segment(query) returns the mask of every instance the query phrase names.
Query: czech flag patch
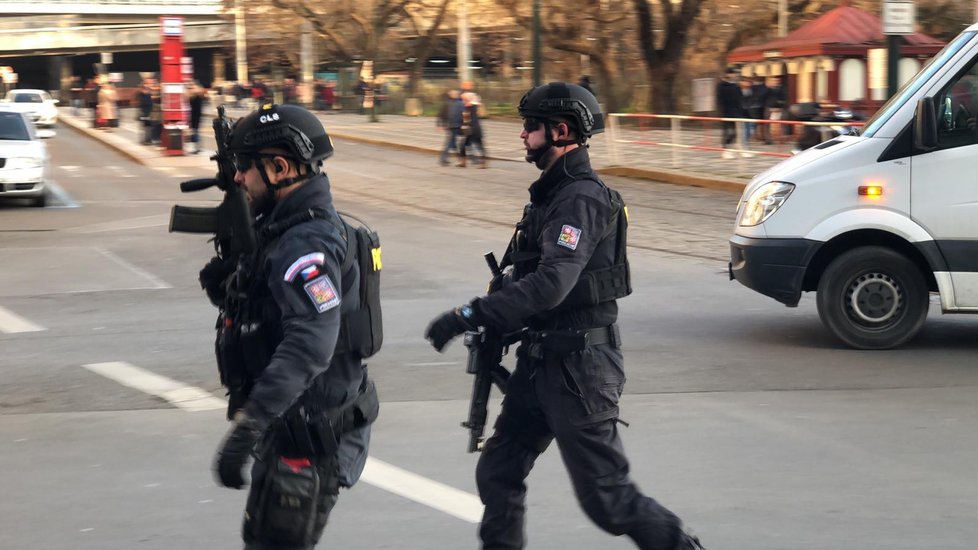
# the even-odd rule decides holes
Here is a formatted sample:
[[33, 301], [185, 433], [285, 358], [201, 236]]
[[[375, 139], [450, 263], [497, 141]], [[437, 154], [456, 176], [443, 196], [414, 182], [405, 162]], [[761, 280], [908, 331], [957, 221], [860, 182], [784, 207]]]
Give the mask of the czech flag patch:
[[320, 314], [340, 304], [340, 298], [334, 286], [326, 274], [323, 275], [305, 284], [304, 289]]
[[557, 244], [571, 250], [576, 250], [582, 230], [569, 225], [563, 225], [557, 240]]

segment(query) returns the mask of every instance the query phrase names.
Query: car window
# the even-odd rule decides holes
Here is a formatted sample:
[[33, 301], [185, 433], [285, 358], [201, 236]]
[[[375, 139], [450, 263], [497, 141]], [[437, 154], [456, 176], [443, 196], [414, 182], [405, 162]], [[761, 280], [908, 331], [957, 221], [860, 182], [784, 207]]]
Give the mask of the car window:
[[22, 140], [26, 141], [31, 140], [31, 136], [22, 116], [18, 113], [10, 113], [0, 112], [0, 140]]
[[43, 99], [40, 94], [30, 93], [19, 93], [14, 96], [14, 103], [43, 103]]
[[938, 116], [938, 149], [945, 149], [978, 143], [978, 94], [978, 62], [971, 65], [935, 97], [935, 104]]

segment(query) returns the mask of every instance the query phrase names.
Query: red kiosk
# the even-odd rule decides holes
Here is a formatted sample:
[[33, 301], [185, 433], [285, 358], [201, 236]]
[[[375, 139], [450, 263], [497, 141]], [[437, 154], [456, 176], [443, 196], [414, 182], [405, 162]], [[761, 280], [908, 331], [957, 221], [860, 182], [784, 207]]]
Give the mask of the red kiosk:
[[184, 68], [183, 27], [183, 18], [165, 16], [160, 18], [161, 26], [161, 46], [160, 50], [161, 60], [161, 107], [163, 127], [163, 146], [167, 155], [183, 155], [183, 133], [187, 126], [189, 108], [186, 99], [186, 92]]

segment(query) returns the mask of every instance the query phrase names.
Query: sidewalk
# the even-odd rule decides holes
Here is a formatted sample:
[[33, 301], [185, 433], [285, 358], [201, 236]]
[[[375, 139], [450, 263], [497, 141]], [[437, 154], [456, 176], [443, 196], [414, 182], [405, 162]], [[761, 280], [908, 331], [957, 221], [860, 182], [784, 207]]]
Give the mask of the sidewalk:
[[[592, 138], [590, 149], [592, 164], [601, 173], [645, 179], [676, 184], [740, 191], [753, 175], [779, 162], [780, 158], [763, 156], [725, 160], [716, 151], [681, 150], [653, 145], [660, 130], [626, 130], [618, 137], [622, 141], [637, 141], [642, 143], [618, 143], [621, 165], [612, 165], [607, 132]], [[445, 141], [444, 131], [436, 127], [434, 118], [382, 115], [379, 122], [371, 123], [366, 116], [350, 113], [319, 113], [319, 117], [333, 139], [342, 139], [432, 154], [434, 163]], [[59, 109], [60, 122], [81, 131], [140, 163], [154, 166], [195, 167], [209, 164], [208, 155], [167, 156], [159, 146], [146, 146], [139, 143], [142, 130], [134, 109], [120, 109], [120, 127], [112, 130], [98, 130], [91, 127], [90, 111], [83, 111], [81, 117], [72, 115], [71, 108], [63, 107]], [[519, 136], [521, 128], [519, 120], [493, 118], [482, 121], [489, 158], [495, 161], [524, 162], [524, 150]], [[207, 115], [201, 124], [202, 146], [207, 152], [215, 150], [210, 119]], [[702, 142], [711, 141], [713, 137], [702, 132], [685, 138]], [[249, 113], [246, 109], [232, 109], [227, 110], [228, 116], [237, 118]]]

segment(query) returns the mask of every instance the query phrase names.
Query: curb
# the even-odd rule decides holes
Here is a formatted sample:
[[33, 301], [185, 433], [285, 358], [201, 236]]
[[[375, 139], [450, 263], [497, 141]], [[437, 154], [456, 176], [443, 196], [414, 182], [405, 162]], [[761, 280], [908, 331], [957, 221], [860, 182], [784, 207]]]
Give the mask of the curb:
[[67, 117], [59, 114], [58, 122], [70, 128], [102, 143], [126, 157], [144, 166], [149, 166], [151, 161], [161, 156], [159, 155], [152, 155], [146, 152], [134, 150], [130, 141], [120, 137], [102, 132], [89, 127], [74, 117]]
[[[747, 183], [743, 180], [714, 176], [706, 176], [661, 169], [648, 169], [619, 166], [611, 166], [596, 170], [599, 174], [653, 181], [664, 183], [705, 188], [731, 192], [742, 193]], [[60, 115], [59, 122], [70, 128], [102, 143], [121, 154], [144, 166], [152, 166], [155, 161], [165, 156], [143, 151], [134, 146], [130, 141], [112, 134], [91, 128], [75, 117]], [[330, 133], [333, 138], [401, 150], [434, 155], [439, 155], [441, 151], [433, 148], [341, 133]], [[497, 157], [490, 155], [489, 160], [498, 161], [517, 162], [510, 158]]]
[[748, 182], [741, 180], [716, 176], [705, 176], [666, 170], [643, 169], [619, 166], [604, 167], [596, 171], [601, 174], [623, 177], [642, 179], [671, 184], [698, 187], [733, 192], [742, 193]]
[[[374, 138], [369, 138], [330, 131], [329, 133], [331, 138], [344, 140], [373, 145], [395, 149], [435, 155], [441, 155], [441, 150], [423, 146], [392, 142]], [[513, 159], [489, 155], [487, 159], [495, 161], [517, 162]]]

